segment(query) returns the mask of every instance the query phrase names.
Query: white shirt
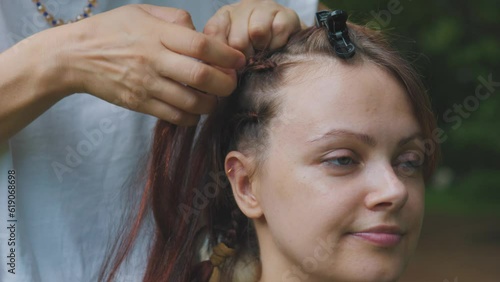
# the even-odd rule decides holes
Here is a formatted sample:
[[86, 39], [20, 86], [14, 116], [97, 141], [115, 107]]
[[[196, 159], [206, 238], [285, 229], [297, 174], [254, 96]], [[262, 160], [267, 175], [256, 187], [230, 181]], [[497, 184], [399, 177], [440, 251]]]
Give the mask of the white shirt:
[[[123, 109], [103, 101], [88, 94], [77, 94], [63, 99], [0, 147], [0, 281], [16, 282], [61, 281], [96, 281], [107, 247], [114, 238], [116, 229], [121, 223], [121, 217], [127, 209], [128, 188], [142, 189], [141, 178], [144, 174], [155, 118]], [[49, 27], [31, 0], [1, 0], [0, 5], [0, 53], [25, 38]], [[92, 12], [98, 13], [131, 3], [146, 3], [181, 8], [190, 12], [195, 25], [199, 31], [217, 9], [233, 1], [213, 0], [182, 0], [154, 1], [123, 0], [117, 1], [101, 0]], [[86, 1], [66, 0], [48, 0], [43, 2], [47, 8], [56, 18], [71, 19], [82, 12]], [[296, 10], [306, 24], [312, 24], [318, 0], [283, 0], [277, 1]], [[16, 183], [15, 216], [16, 222], [7, 222], [8, 170], [15, 170]], [[140, 281], [145, 266], [132, 261], [130, 271], [121, 275], [119, 281]], [[15, 248], [15, 274], [9, 273], [10, 252], [10, 248]], [[6, 228], [15, 223], [15, 246], [8, 245], [11, 232]], [[133, 257], [142, 262], [146, 254], [140, 250]]]

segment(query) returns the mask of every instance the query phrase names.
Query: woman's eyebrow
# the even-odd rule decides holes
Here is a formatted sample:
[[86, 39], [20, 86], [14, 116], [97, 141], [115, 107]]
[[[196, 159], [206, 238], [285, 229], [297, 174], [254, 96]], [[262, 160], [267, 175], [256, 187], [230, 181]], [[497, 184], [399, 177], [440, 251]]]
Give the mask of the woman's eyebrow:
[[330, 137], [349, 137], [357, 139], [363, 143], [367, 144], [368, 146], [373, 147], [377, 144], [374, 138], [366, 134], [354, 132], [353, 131], [338, 129], [333, 129], [318, 137], [308, 141], [309, 142], [316, 142], [324, 139]]
[[412, 141], [416, 139], [423, 140], [424, 140], [423, 134], [421, 132], [418, 132], [414, 133], [409, 136], [402, 139], [398, 142], [398, 147], [399, 147], [403, 146]]
[[[375, 139], [371, 136], [366, 134], [354, 132], [352, 131], [340, 129], [333, 129], [320, 136], [308, 141], [309, 142], [315, 142], [331, 137], [348, 137], [357, 139], [363, 143], [371, 147], [375, 147], [377, 143]], [[412, 134], [407, 137], [402, 138], [398, 143], [397, 146], [400, 147], [414, 140], [415, 139], [419, 139], [423, 140], [423, 135], [420, 131]]]

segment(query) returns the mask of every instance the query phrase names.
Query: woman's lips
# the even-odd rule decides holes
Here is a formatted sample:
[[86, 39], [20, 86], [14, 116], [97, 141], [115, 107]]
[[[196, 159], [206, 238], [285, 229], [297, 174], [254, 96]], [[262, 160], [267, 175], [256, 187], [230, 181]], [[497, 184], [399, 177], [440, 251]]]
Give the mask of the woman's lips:
[[403, 236], [403, 235], [399, 234], [389, 233], [376, 233], [364, 232], [361, 232], [357, 233], [351, 233], [350, 235], [361, 239], [382, 247], [391, 247], [397, 245], [401, 240]]
[[385, 247], [390, 247], [395, 246], [400, 243], [404, 234], [398, 226], [379, 225], [381, 226], [377, 226], [362, 231], [350, 233], [350, 235], [368, 242], [378, 246]]

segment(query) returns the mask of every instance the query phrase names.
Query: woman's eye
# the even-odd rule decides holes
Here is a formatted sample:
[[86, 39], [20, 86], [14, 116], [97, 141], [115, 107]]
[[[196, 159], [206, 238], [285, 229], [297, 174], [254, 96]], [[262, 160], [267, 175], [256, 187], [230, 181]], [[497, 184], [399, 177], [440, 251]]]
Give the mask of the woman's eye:
[[399, 157], [398, 157], [396, 165], [395, 165], [398, 172], [399, 173], [404, 176], [411, 176], [421, 171], [422, 167], [423, 167], [424, 159], [421, 155], [413, 152], [409, 152], [404, 154]]
[[343, 166], [349, 165], [353, 163], [353, 160], [349, 157], [341, 157], [339, 158], [338, 158], [334, 160], [333, 159], [333, 163], [338, 165]]
[[353, 172], [357, 171], [357, 170], [361, 163], [361, 160], [355, 152], [349, 149], [342, 148], [329, 152], [328, 154], [323, 156], [321, 162], [327, 173], [333, 176], [342, 176], [350, 174]]
[[332, 158], [326, 161], [330, 164], [340, 167], [345, 167], [350, 166], [355, 164], [355, 161], [350, 157], [344, 156], [342, 157]]
[[407, 161], [403, 163], [402, 162], [402, 166], [406, 167], [415, 168], [422, 166], [422, 162], [421, 164], [420, 160], [413, 160], [411, 161]]

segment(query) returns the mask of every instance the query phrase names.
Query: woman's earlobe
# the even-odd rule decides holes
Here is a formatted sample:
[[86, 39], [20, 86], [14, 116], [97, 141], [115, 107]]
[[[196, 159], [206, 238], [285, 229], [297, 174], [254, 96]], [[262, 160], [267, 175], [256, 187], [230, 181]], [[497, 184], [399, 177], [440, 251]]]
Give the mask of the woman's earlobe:
[[252, 219], [258, 218], [263, 215], [261, 208], [258, 195], [258, 181], [254, 180], [255, 160], [238, 151], [232, 151], [226, 155], [225, 166], [226, 174], [229, 180], [233, 194], [237, 204], [242, 212], [248, 217]]

